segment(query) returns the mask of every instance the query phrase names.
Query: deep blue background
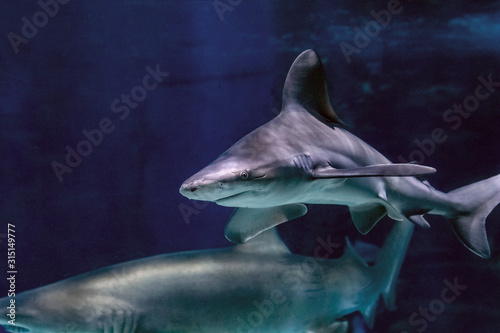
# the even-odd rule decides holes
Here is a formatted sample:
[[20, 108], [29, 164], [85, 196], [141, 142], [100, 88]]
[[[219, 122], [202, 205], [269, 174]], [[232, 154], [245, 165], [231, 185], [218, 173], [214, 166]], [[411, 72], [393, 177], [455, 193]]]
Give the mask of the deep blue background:
[[[31, 20], [40, 9], [36, 1], [1, 2], [0, 33], [0, 233], [6, 233], [7, 223], [16, 224], [17, 290], [27, 290], [107, 265], [162, 253], [227, 246], [222, 230], [232, 210], [212, 204], [193, 203], [178, 194], [179, 185], [247, 133], [274, 117], [281, 106], [281, 88], [288, 69], [299, 52], [311, 47], [323, 58], [333, 105], [350, 130], [396, 162], [418, 148], [414, 140], [426, 140], [435, 128], [443, 128], [448, 138], [422, 162], [439, 170], [429, 179], [436, 188], [446, 191], [500, 173], [499, 137], [500, 92], [498, 88], [456, 131], [443, 121], [443, 112], [473, 93], [480, 75], [500, 81], [500, 6], [498, 1], [455, 2], [451, 5], [440, 1], [402, 2], [403, 10], [348, 63], [338, 45], [343, 42], [353, 44], [356, 26], [363, 29], [372, 18], [369, 11], [387, 9], [387, 1], [272, 1], [244, 0], [220, 20], [212, 1], [73, 1], [59, 7], [59, 12], [15, 53], [6, 35], [10, 32], [21, 34], [22, 16]], [[442, 218], [430, 218], [431, 230], [417, 229], [402, 274], [398, 298], [399, 310], [381, 313], [377, 321], [377, 332], [415, 331], [408, 324], [409, 315], [440, 295], [443, 279], [457, 277], [469, 286], [468, 291], [429, 327], [426, 332], [491, 332], [499, 330], [500, 234], [498, 209], [490, 216], [488, 227], [494, 257], [483, 261], [462, 248]], [[341, 242], [346, 234], [359, 239], [344, 208], [310, 206], [310, 213], [299, 221], [279, 229], [295, 253], [310, 254], [316, 235], [332, 234]], [[84, 138], [82, 131], [97, 128], [102, 118], [111, 118], [116, 129], [59, 183], [51, 166], [52, 161], [64, 162], [67, 144], [73, 148]], [[111, 102], [141, 84], [147, 68], [158, 66], [170, 75], [123, 121], [111, 109]], [[380, 244], [386, 232], [383, 225], [363, 240]], [[197, 211], [186, 220], [178, 207], [190, 206]], [[7, 260], [0, 259], [2, 273]]]

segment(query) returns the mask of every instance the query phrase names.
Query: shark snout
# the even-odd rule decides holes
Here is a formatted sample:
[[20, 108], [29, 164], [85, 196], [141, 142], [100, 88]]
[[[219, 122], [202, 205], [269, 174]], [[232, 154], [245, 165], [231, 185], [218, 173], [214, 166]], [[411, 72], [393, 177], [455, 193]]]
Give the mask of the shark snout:
[[195, 193], [200, 187], [200, 185], [198, 185], [191, 183], [185, 183], [183, 184], [182, 184], [179, 190], [179, 191], [182, 195], [191, 199], [192, 198], [195, 196], [196, 196], [200, 193]]
[[198, 186], [193, 184], [182, 184], [180, 189], [180, 193], [186, 196], [190, 194], [191, 193], [195, 192], [198, 190]]
[[180, 194], [190, 199], [204, 201], [217, 202], [222, 199], [235, 196], [248, 191], [257, 189], [253, 178], [260, 179], [263, 177], [252, 177], [251, 167], [246, 164], [244, 165], [230, 158], [223, 154], [219, 159], [213, 162], [183, 182], [179, 190]]
[[223, 183], [215, 180], [207, 179], [198, 179], [194, 180], [188, 180], [181, 185], [179, 192], [184, 196], [190, 199], [198, 200], [213, 201], [217, 200], [220, 193], [223, 189]]

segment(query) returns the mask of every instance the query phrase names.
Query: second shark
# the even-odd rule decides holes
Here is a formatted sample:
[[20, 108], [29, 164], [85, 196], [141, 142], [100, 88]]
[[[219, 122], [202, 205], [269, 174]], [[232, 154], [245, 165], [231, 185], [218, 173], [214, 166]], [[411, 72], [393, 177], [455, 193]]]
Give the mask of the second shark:
[[[0, 306], [3, 310], [0, 322], [10, 332], [61, 333], [65, 332], [84, 333], [153, 333], [182, 332], [202, 333], [257, 332], [263, 333], [336, 332], [347, 333], [347, 321], [341, 317], [358, 311], [363, 315], [369, 326], [373, 326], [377, 301], [382, 296], [389, 307], [394, 306], [396, 281], [414, 228], [412, 223], [400, 222], [395, 225], [379, 251], [374, 265], [370, 267], [362, 261], [348, 242], [342, 258], [329, 260], [326, 249], [319, 250], [317, 258], [291, 254], [274, 229], [268, 230], [245, 244], [219, 249], [166, 254], [107, 267], [15, 295], [15, 304], [10, 297], [0, 298]], [[280, 214], [271, 214], [261, 218], [274, 218]], [[11, 316], [9, 305], [15, 309], [15, 316]]]

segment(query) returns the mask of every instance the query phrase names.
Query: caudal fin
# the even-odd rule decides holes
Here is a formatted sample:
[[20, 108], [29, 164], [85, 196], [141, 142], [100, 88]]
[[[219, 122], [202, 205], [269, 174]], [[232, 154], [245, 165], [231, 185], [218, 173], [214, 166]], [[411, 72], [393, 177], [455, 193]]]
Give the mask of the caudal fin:
[[493, 177], [468, 185], [455, 190], [448, 193], [456, 204], [455, 211], [449, 217], [450, 224], [458, 237], [463, 244], [474, 253], [483, 258], [490, 258], [490, 250], [486, 233], [485, 224], [486, 218], [490, 213], [500, 202], [500, 174]]

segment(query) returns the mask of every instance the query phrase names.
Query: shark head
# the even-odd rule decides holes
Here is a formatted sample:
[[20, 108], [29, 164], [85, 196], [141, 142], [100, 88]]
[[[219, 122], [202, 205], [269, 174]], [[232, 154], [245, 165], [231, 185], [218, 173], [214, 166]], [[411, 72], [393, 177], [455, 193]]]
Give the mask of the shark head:
[[[0, 322], [0, 324], [4, 326], [7, 332], [49, 332], [50, 330], [46, 329], [48, 326], [46, 321], [50, 320], [45, 315], [44, 308], [50, 307], [50, 301], [48, 304], [46, 298], [42, 297], [37, 297], [27, 298], [22, 294], [16, 296], [16, 298], [7, 298], [7, 297], [0, 299], [0, 304], [3, 309], [7, 309], [7, 311]], [[64, 328], [64, 324], [61, 322], [59, 328], [61, 332]], [[51, 322], [53, 330], [58, 326]]]
[[[15, 298], [5, 297], [0, 300], [0, 307], [4, 309], [0, 318], [0, 325], [4, 326], [7, 332], [57, 333], [86, 332], [113, 332], [113, 326], [116, 332], [118, 327], [124, 327], [125, 323], [137, 325], [137, 317], [132, 318], [133, 310], [129, 303], [113, 295], [109, 285], [103, 284], [104, 278], [94, 284], [86, 282], [89, 274], [84, 274], [79, 276], [27, 291], [16, 294]], [[118, 330], [122, 332], [133, 332], [130, 330]], [[98, 284], [100, 288], [93, 288]]]
[[[300, 124], [286, 116], [297, 108], [302, 109], [307, 108], [314, 115], [318, 114], [331, 122], [340, 122], [330, 105], [324, 78], [323, 68], [319, 58], [313, 50], [307, 50], [300, 55], [293, 64], [286, 79], [283, 92], [283, 107], [281, 113], [274, 119], [245, 136], [209, 165], [185, 181], [180, 188], [180, 193], [189, 199], [211, 201], [223, 206], [260, 208], [274, 206], [293, 201], [287, 189], [295, 185], [304, 177], [309, 177], [307, 164], [298, 163], [305, 168], [297, 168], [297, 146], [302, 143], [296, 142], [297, 135], [296, 131], [301, 131]], [[294, 131], [295, 136], [285, 135]]]
[[190, 199], [214, 202], [222, 206], [237, 207], [247, 207], [258, 208], [275, 206], [291, 199], [287, 195], [286, 189], [294, 184], [300, 177], [292, 159], [280, 156], [276, 156], [277, 152], [268, 152], [269, 148], [256, 137], [260, 134], [256, 132], [250, 134], [229, 149], [213, 162], [185, 181], [180, 188], [180, 193]]

